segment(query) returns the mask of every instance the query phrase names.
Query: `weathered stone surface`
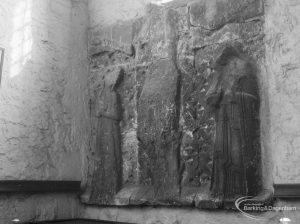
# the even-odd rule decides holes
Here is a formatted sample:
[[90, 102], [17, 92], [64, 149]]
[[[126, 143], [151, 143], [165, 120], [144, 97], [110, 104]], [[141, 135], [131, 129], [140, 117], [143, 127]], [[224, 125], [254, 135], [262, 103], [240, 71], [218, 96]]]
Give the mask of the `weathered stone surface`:
[[101, 54], [101, 53], [116, 50], [124, 51], [126, 54], [130, 55], [134, 54], [132, 46], [133, 21], [127, 21], [125, 22], [120, 22], [112, 26], [96, 27], [93, 28], [90, 41], [89, 49], [89, 53], [90, 55]]
[[232, 0], [213, 0], [209, 1], [201, 0], [199, 1], [195, 1], [189, 4], [190, 22], [192, 26], [197, 26], [209, 30], [216, 30], [228, 23], [239, 23], [243, 22], [248, 19], [259, 16], [263, 14], [263, 2], [259, 0], [242, 0], [238, 1]]
[[198, 186], [210, 180], [211, 173], [212, 145], [213, 141], [214, 121], [208, 115], [206, 111], [206, 104], [204, 100], [207, 89], [208, 83], [207, 77], [205, 75], [202, 71], [197, 72], [194, 66], [192, 71], [183, 75], [182, 84], [181, 116], [180, 123], [183, 130], [183, 134], [180, 153], [181, 157], [181, 184], [184, 186]]
[[213, 168], [212, 179], [212, 192], [214, 196], [222, 200], [234, 202], [235, 199], [244, 195], [257, 195], [262, 188], [261, 185], [260, 157], [261, 159], [260, 136], [260, 125], [259, 114], [260, 100], [257, 79], [257, 75], [255, 72], [255, 66], [247, 56], [242, 54], [237, 48], [230, 46], [225, 46], [222, 50], [221, 54], [216, 60], [214, 67], [215, 70], [211, 84], [206, 96], [208, 105], [210, 109], [215, 116], [216, 126], [216, 137], [214, 143]]
[[182, 188], [181, 186], [179, 197], [174, 199], [173, 201], [173, 205], [182, 206], [194, 206], [194, 201], [197, 191], [198, 193], [199, 188], [197, 187], [189, 187], [183, 186]]
[[259, 43], [264, 36], [262, 29], [263, 25], [261, 16], [255, 19], [257, 20], [250, 21], [245, 23], [232, 23], [224, 25], [222, 28], [216, 31], [204, 31], [203, 29], [196, 27], [191, 29], [193, 40], [192, 38], [193, 44], [193, 48], [196, 49], [204, 48], [213, 45], [219, 44], [223, 44], [227, 42], [241, 41], [242, 40], [253, 45], [253, 41], [259, 41], [255, 45]]
[[176, 58], [175, 48], [176, 50], [176, 44], [178, 25], [178, 12], [173, 9], [165, 9], [155, 5], [149, 5], [147, 9], [147, 16], [143, 19], [138, 20], [135, 24], [134, 34], [134, 43], [137, 49], [137, 59], [139, 60], [144, 58], [154, 60], [166, 58]]
[[[87, 153], [88, 157], [87, 161], [88, 167], [86, 192], [83, 197], [83, 201], [87, 203], [98, 204], [122, 204], [126, 203], [126, 199], [122, 196], [114, 197], [123, 186], [137, 183], [137, 163], [138, 141], [136, 135], [137, 122], [136, 105], [136, 75], [133, 58], [131, 55], [122, 50], [111, 47], [105, 48], [105, 50], [91, 55], [91, 72], [89, 77], [90, 101], [90, 111], [92, 131], [90, 141], [90, 149]], [[98, 109], [113, 102], [108, 96], [97, 97], [106, 92], [111, 92], [110, 88], [106, 82], [108, 77], [115, 77], [115, 71], [122, 71], [122, 77], [117, 81], [117, 85], [114, 85], [114, 94], [118, 97], [119, 116], [116, 133], [111, 135], [114, 137], [109, 140], [109, 136], [103, 137], [101, 133], [111, 126], [108, 124], [103, 124], [101, 128], [97, 127], [98, 120], [97, 115]], [[107, 147], [105, 152], [99, 148], [99, 144], [97, 144], [97, 139], [102, 138], [101, 142], [114, 143]], [[107, 198], [107, 200], [103, 200], [95, 195], [100, 195]], [[99, 42], [97, 46], [100, 48], [103, 47], [102, 42]], [[105, 157], [106, 154], [106, 160], [101, 163], [101, 158]], [[115, 148], [119, 152], [116, 158]], [[98, 179], [105, 171], [105, 175]], [[93, 193], [93, 189], [97, 189], [95, 194]], [[108, 193], [108, 188], [113, 190]], [[116, 165], [116, 159], [120, 162]], [[113, 170], [118, 170], [115, 174]], [[111, 129], [109, 133], [114, 132]], [[110, 182], [114, 179], [114, 183]]]
[[[176, 34], [178, 18], [178, 13], [172, 9], [163, 11], [163, 9], [153, 5], [148, 7], [148, 15], [140, 27], [135, 34], [135, 41], [137, 48], [137, 61], [151, 62], [143, 80], [138, 99], [138, 105], [137, 112], [138, 118], [137, 122], [138, 132], [137, 136], [140, 142], [139, 149], [139, 183], [146, 185], [142, 190], [142, 195], [148, 195], [148, 191], [143, 193], [144, 190], [151, 187], [156, 204], [167, 204], [172, 203], [173, 198], [179, 195], [178, 177], [179, 167], [178, 160], [180, 132], [178, 128], [179, 110], [179, 105], [180, 77], [175, 63], [176, 51]], [[136, 201], [141, 201], [140, 196], [138, 196]], [[142, 73], [139, 77], [144, 77]]]
[[[121, 123], [123, 144], [123, 184], [142, 184], [138, 191], [130, 197], [133, 204], [184, 205], [193, 205], [197, 197], [197, 204], [202, 208], [206, 207], [211, 208], [221, 206], [222, 202], [211, 197], [208, 189], [211, 181], [212, 169], [213, 146], [215, 129], [215, 120], [206, 105], [205, 98], [212, 77], [213, 63], [220, 54], [222, 47], [229, 45], [239, 46], [248, 55], [260, 63], [264, 55], [262, 27], [263, 26], [261, 1], [242, 1], [236, 4], [230, 1], [214, 1], [209, 3], [202, 1], [174, 1], [163, 6], [153, 5], [146, 6], [146, 15], [133, 21], [125, 21], [132, 24], [132, 28], [127, 30], [132, 32], [131, 42], [134, 54], [130, 55], [122, 50], [107, 46], [101, 41], [106, 34], [92, 31], [92, 43], [99, 47], [98, 53], [93, 53], [92, 62], [92, 67], [101, 71], [101, 76], [105, 76], [105, 67], [118, 66], [128, 66], [125, 80], [120, 92], [123, 99], [124, 116]], [[122, 23], [109, 24], [107, 28], [113, 35], [113, 30]], [[95, 78], [101, 90], [101, 78]], [[215, 9], [216, 16], [212, 16], [210, 9]], [[197, 9], [203, 9], [204, 15]], [[203, 194], [195, 189], [202, 189]]]
[[107, 70], [104, 76], [103, 88], [98, 93], [95, 104], [96, 104], [95, 115], [97, 120], [95, 137], [96, 139], [94, 159], [97, 161], [95, 166], [91, 183], [91, 188], [90, 203], [97, 203], [106, 204], [110, 203], [115, 195], [122, 187], [122, 162], [121, 139], [120, 121], [122, 120], [122, 114], [120, 96], [117, 91], [123, 79], [124, 71], [118, 67], [116, 68]]
[[138, 188], [138, 190], [133, 193], [130, 198], [130, 205], [149, 205], [154, 204], [155, 196], [155, 190], [153, 186], [145, 186], [140, 185]]
[[136, 195], [139, 189], [139, 186], [135, 185], [125, 185], [115, 196], [113, 200], [114, 200], [113, 204], [116, 205], [125, 206], [130, 205], [130, 200], [132, 196]]
[[179, 74], [173, 61], [169, 59], [164, 59], [153, 63], [146, 77], [145, 83], [138, 103], [138, 138], [140, 142], [139, 154], [140, 178], [140, 182], [147, 185], [153, 185], [156, 193], [161, 190], [166, 193], [173, 187], [177, 185], [178, 181], [178, 162], [179, 142], [180, 134], [178, 129], [179, 109], [179, 97], [178, 92]]

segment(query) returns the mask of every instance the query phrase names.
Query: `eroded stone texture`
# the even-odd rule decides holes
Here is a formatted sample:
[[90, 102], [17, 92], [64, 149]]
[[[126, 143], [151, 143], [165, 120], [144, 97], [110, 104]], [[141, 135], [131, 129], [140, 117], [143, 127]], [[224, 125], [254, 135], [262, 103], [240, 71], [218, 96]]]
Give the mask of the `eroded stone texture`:
[[[146, 14], [140, 18], [110, 23], [99, 24], [93, 27], [91, 41], [92, 67], [105, 73], [104, 68], [112, 66], [123, 66], [125, 73], [124, 85], [120, 89], [123, 102], [124, 116], [121, 122], [123, 170], [125, 166], [127, 171], [123, 173], [123, 186], [121, 191], [117, 193], [113, 203], [120, 205], [162, 204], [193, 205], [203, 208], [216, 208], [222, 206], [222, 202], [212, 198], [210, 190], [211, 177], [213, 176], [213, 147], [215, 131], [215, 120], [213, 115], [208, 109], [205, 99], [214, 71], [214, 63], [221, 53], [224, 46], [238, 46], [257, 66], [257, 75], [264, 63], [263, 24], [263, 9], [261, 1], [241, 1], [236, 4], [232, 0], [220, 1], [190, 1], [174, 1], [161, 6], [149, 4], [146, 8]], [[115, 44], [118, 36], [121, 37], [120, 41], [121, 47]], [[130, 170], [135, 170], [136, 174], [129, 178]], [[95, 83], [103, 83], [102, 79], [95, 78]], [[124, 24], [128, 29], [121, 29], [119, 24]], [[104, 26], [106, 31], [102, 32]]]
[[[90, 149], [87, 155], [88, 170], [87, 175], [87, 188], [86, 192], [82, 197], [85, 202], [96, 204], [110, 204], [119, 203], [113, 197], [121, 188], [122, 186], [136, 183], [137, 175], [137, 150], [138, 144], [136, 136], [136, 121], [137, 117], [136, 112], [136, 77], [133, 57], [124, 49], [117, 46], [112, 42], [106, 42], [106, 38], [98, 42], [93, 42], [93, 49], [89, 52], [91, 58], [89, 82], [91, 128]], [[99, 118], [99, 111], [103, 111], [103, 106], [113, 107], [112, 98], [116, 99], [114, 112], [118, 111], [117, 115], [112, 111], [111, 115], [108, 113], [106, 117]], [[108, 77], [116, 77], [114, 85], [106, 83], [111, 79]], [[102, 123], [100, 127], [100, 118], [103, 123], [105, 118], [107, 124]], [[111, 124], [115, 127], [110, 129]], [[106, 131], [106, 137], [103, 136]], [[106, 147], [107, 144], [111, 146]]]
[[200, 1], [195, 1], [189, 4], [189, 8], [190, 22], [192, 26], [197, 26], [207, 30], [215, 30], [220, 28], [226, 24], [231, 23], [240, 23], [257, 16], [261, 16], [263, 13], [263, 2], [259, 0], [240, 0], [242, 1], [228, 0], [225, 1], [221, 0], [214, 0], [208, 1], [202, 0]]
[[141, 93], [138, 99], [138, 106], [137, 110], [138, 116], [138, 132], [137, 136], [140, 142], [139, 149], [139, 184], [153, 187], [154, 191], [154, 197], [158, 200], [169, 200], [178, 195], [179, 191], [178, 184], [179, 172], [178, 155], [180, 143], [179, 119], [180, 79], [175, 60], [176, 46], [176, 27], [177, 17], [176, 12], [172, 10], [162, 11], [158, 8], [150, 8], [151, 12], [148, 17], [145, 24], [147, 28], [143, 33], [138, 33], [137, 41], [142, 36], [149, 35], [149, 39], [148, 44], [151, 61]]
[[94, 158], [97, 162], [94, 173], [93, 172], [91, 195], [91, 202], [96, 201], [103, 203], [109, 203], [115, 194], [121, 189], [122, 181], [122, 167], [121, 142], [120, 121], [122, 117], [120, 97], [117, 90], [122, 79], [123, 71], [118, 68], [116, 69], [106, 71], [104, 78], [103, 87], [98, 94], [96, 101], [96, 112], [95, 116], [97, 117], [96, 132], [96, 141]]
[[[178, 131], [178, 108], [179, 99], [178, 92], [178, 73], [174, 64], [171, 60], [163, 59], [152, 65], [147, 76], [138, 104], [138, 138], [140, 142], [139, 153], [139, 161], [140, 183], [148, 185], [153, 185], [156, 191], [163, 191], [159, 193], [164, 194], [168, 192], [170, 187], [175, 187], [178, 183], [178, 157], [180, 133]], [[164, 191], [160, 188], [165, 188]]]
[[244, 195], [257, 195], [261, 189], [260, 158], [261, 158], [260, 141], [260, 128], [259, 113], [260, 99], [258, 89], [257, 78], [255, 72], [254, 65], [251, 64], [249, 59], [232, 46], [226, 46], [219, 57], [218, 57], [214, 66], [215, 71], [213, 77], [209, 90], [207, 92], [207, 103], [212, 112], [215, 114], [216, 128], [216, 135], [214, 145], [212, 184], [211, 189], [214, 196], [222, 199], [225, 203], [229, 202], [233, 203], [237, 197], [241, 197]]

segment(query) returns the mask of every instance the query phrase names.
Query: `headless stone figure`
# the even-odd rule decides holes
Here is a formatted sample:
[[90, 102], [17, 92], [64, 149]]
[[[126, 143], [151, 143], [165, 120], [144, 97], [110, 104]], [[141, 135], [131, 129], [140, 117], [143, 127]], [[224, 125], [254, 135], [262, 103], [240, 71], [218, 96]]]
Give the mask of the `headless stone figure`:
[[121, 74], [121, 72], [118, 68], [117, 71], [108, 72], [104, 79], [104, 86], [102, 90], [99, 94], [98, 105], [96, 112], [98, 119], [96, 142], [96, 166], [94, 174], [93, 173], [92, 189], [90, 200], [98, 204], [109, 204], [116, 193], [121, 189], [122, 179], [122, 164], [120, 123], [121, 117], [121, 105], [118, 94], [116, 90], [118, 86]]
[[212, 84], [207, 93], [207, 103], [211, 110], [215, 114], [216, 128], [213, 161], [213, 169], [211, 187], [212, 192], [214, 196], [225, 202], [233, 202], [237, 197], [249, 195], [254, 196], [260, 191], [260, 156], [259, 133], [259, 105], [260, 103], [256, 78], [251, 64], [232, 47], [227, 47], [217, 61], [215, 67]]

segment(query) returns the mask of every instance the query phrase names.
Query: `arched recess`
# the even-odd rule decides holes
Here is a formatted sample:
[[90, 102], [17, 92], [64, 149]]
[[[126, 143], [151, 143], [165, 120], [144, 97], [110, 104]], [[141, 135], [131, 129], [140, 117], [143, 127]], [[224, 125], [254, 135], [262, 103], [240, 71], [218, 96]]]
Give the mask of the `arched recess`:
[[216, 126], [213, 157], [213, 164], [211, 186], [211, 192], [217, 203], [222, 204], [226, 207], [232, 207], [237, 198], [245, 196], [254, 196], [257, 201], [265, 202], [271, 198], [271, 191], [263, 190], [262, 169], [261, 131], [260, 118], [260, 103], [261, 99], [260, 95], [258, 79], [258, 71], [255, 64], [251, 58], [241, 52], [241, 50], [235, 46], [227, 45], [222, 47], [221, 53], [214, 62], [211, 85], [207, 92], [207, 103], [208, 107], [215, 117]]

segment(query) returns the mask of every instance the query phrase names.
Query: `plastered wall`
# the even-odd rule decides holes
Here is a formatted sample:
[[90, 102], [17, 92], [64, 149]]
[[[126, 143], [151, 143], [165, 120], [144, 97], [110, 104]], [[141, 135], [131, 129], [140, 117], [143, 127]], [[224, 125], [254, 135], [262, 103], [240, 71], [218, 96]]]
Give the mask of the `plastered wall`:
[[275, 183], [300, 183], [300, 98], [300, 78], [299, 74], [300, 58], [299, 42], [300, 24], [300, 17], [299, 13], [300, 7], [300, 2], [295, 0], [282, 0], [276, 1], [270, 0], [265, 2], [265, 34], [267, 79], [269, 84], [269, 96], [270, 124], [269, 134], [270, 140], [270, 147], [273, 157], [273, 178]]
[[19, 220], [20, 222], [37, 221], [49, 220], [60, 219], [67, 219], [76, 218], [80, 217], [81, 211], [81, 206], [78, 202], [77, 196], [71, 193], [72, 194], [60, 194], [53, 193], [49, 194], [0, 194], [0, 224], [9, 224], [13, 223], [12, 220]]
[[[88, 22], [87, 1], [55, 0], [1, 0], [0, 5], [0, 47], [5, 48], [4, 65], [0, 90], [0, 180], [81, 180], [83, 171], [82, 164], [84, 158], [82, 154], [88, 145], [89, 126], [88, 113], [88, 100], [86, 88], [88, 69], [87, 60], [87, 26]], [[77, 218], [80, 214], [80, 205], [77, 194], [11, 194], [0, 194], [0, 223], [10, 223], [13, 218], [21, 221], [59, 219], [64, 218]]]
[[88, 110], [85, 88], [87, 76], [87, 40], [86, 27], [88, 15], [82, 12], [86, 6], [86, 2], [82, 1], [56, 0], [17, 0], [9, 1], [3, 0], [0, 4], [1, 27], [0, 46], [5, 48], [5, 56], [0, 95], [0, 179], [30, 179], [81, 180], [81, 152], [87, 145], [87, 124]]
[[[90, 127], [87, 82], [88, 67], [87, 56], [87, 25], [89, 16], [89, 45], [90, 53], [101, 37], [105, 37], [124, 46], [129, 46], [132, 38], [130, 28], [133, 20], [142, 17], [148, 0], [87, 0], [0, 0], [0, 47], [5, 47], [5, 58], [0, 90], [0, 179], [31, 179], [80, 180], [85, 179], [86, 166], [81, 165], [87, 162], [85, 153], [89, 146]], [[298, 149], [300, 144], [300, 117], [298, 68], [300, 64], [299, 39], [299, 2], [295, 0], [265, 0], [265, 33], [266, 61], [261, 66], [262, 122], [262, 144], [264, 161], [271, 161], [264, 164], [263, 168], [268, 171], [265, 177], [268, 183], [300, 183], [300, 153]], [[193, 223], [203, 220], [212, 223], [224, 222], [229, 223], [239, 223], [246, 220], [239, 214], [228, 212], [213, 213], [196, 210], [157, 209], [150, 208], [140, 209], [120, 209], [87, 207], [84, 213], [85, 218], [96, 218], [144, 223]], [[80, 211], [77, 196], [52, 194], [48, 196], [37, 195], [31, 196], [0, 196], [0, 212], [3, 222], [19, 217], [24, 220], [35, 219], [69, 218], [79, 216]], [[266, 223], [278, 223], [279, 217], [287, 214], [268, 213]], [[289, 213], [292, 221], [297, 220], [297, 213]], [[123, 27], [120, 32], [112, 32], [112, 26], [116, 31]]]

